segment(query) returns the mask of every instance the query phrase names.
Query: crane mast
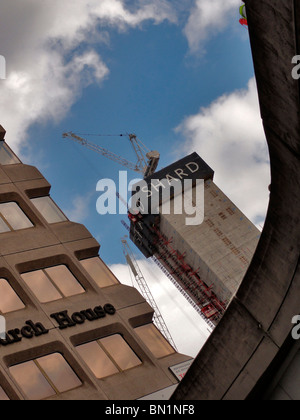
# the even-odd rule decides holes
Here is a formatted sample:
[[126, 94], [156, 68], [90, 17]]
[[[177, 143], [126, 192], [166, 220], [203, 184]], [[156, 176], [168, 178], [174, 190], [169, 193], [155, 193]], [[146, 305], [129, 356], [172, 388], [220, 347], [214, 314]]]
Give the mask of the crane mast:
[[128, 264], [132, 272], [142, 295], [150, 306], [153, 308], [154, 312], [153, 322], [160, 331], [172, 346], [177, 350], [176, 346], [160, 311], [154, 298], [144, 277], [139, 266], [129, 245], [125, 237], [121, 240], [123, 247], [123, 253]]

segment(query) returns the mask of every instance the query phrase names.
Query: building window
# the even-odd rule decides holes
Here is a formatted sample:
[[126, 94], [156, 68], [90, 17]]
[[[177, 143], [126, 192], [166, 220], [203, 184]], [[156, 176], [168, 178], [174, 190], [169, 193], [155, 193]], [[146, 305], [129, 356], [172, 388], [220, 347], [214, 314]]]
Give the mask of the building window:
[[3, 165], [19, 164], [20, 162], [19, 160], [13, 153], [9, 148], [5, 142], [1, 141], [0, 144], [0, 164]]
[[95, 257], [85, 260], [81, 260], [80, 262], [84, 268], [101, 289], [103, 288], [114, 285], [119, 283], [115, 276], [113, 274], [99, 257]]
[[234, 214], [234, 209], [230, 208], [228, 208], [226, 209], [229, 214], [232, 215]]
[[7, 203], [0, 203], [0, 233], [30, 228], [34, 226], [31, 222], [20, 208], [16, 202], [9, 202]]
[[226, 220], [227, 218], [227, 216], [222, 212], [220, 212], [219, 215], [223, 220]]
[[54, 353], [47, 356], [17, 365], [10, 367], [9, 370], [14, 379], [20, 387], [22, 391], [29, 400], [40, 400], [48, 398], [79, 387], [83, 384], [60, 353]]
[[46, 196], [42, 197], [31, 199], [31, 201], [37, 209], [42, 215], [46, 220], [49, 224], [64, 222], [68, 220], [53, 200], [49, 196]]
[[0, 387], [0, 401], [8, 401], [10, 400], [8, 396], [5, 392], [1, 386]]
[[121, 335], [117, 334], [75, 347], [82, 358], [89, 367], [95, 376], [100, 379], [119, 373], [138, 366], [142, 364], [141, 360], [136, 355], [126, 342]]
[[25, 308], [25, 306], [18, 296], [12, 288], [6, 279], [0, 278], [0, 313], [4, 314], [15, 311], [20, 310]]
[[46, 303], [73, 296], [85, 293], [84, 289], [70, 271], [64, 264], [52, 267], [21, 274], [21, 276], [27, 285], [41, 303]]
[[175, 353], [175, 351], [165, 338], [155, 326], [154, 324], [148, 324], [134, 329], [139, 337], [145, 344], [149, 349], [154, 356], [158, 359], [169, 355]]

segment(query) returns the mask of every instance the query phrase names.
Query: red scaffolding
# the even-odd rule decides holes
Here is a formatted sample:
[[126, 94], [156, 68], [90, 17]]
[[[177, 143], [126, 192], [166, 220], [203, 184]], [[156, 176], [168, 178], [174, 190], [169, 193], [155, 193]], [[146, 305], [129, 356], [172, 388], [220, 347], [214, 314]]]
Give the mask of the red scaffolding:
[[182, 254], [172, 246], [173, 239], [171, 237], [170, 239], [163, 235], [157, 227], [153, 225], [152, 230], [156, 236], [154, 243], [157, 250], [156, 257], [167, 266], [167, 268], [171, 275], [178, 280], [185, 291], [193, 298], [195, 302], [201, 309], [204, 316], [214, 322], [218, 322], [226, 308], [226, 303], [219, 300], [211, 288], [214, 286], [207, 286], [201, 279], [199, 275], [199, 269], [195, 270], [186, 262], [186, 254]]

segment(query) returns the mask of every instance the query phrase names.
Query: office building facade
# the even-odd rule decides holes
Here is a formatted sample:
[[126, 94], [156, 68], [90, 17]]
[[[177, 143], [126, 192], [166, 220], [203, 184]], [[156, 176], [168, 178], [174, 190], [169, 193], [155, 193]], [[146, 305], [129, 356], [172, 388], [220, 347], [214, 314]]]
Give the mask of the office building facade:
[[5, 331], [0, 331], [0, 400], [132, 400], [141, 398], [164, 389], [173, 389], [179, 382], [172, 368], [188, 361], [190, 357], [178, 354], [152, 324], [153, 311], [136, 289], [121, 284], [98, 255], [100, 246], [84, 226], [69, 221], [50, 196], [51, 186], [35, 167], [22, 164], [4, 140], [5, 131], [1, 126], [0, 133], [0, 316], [0, 326], [5, 326]]

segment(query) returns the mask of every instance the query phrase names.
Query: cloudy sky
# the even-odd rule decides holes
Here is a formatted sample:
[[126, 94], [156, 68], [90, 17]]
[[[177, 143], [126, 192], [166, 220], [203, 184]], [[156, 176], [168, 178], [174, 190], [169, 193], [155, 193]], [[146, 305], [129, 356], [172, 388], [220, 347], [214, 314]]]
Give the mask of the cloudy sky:
[[[87, 138], [133, 161], [134, 155], [125, 137], [108, 137], [103, 134], [135, 133], [149, 148], [161, 151], [161, 168], [196, 150], [215, 171], [215, 182], [257, 226], [262, 226], [268, 203], [269, 170], [268, 153], [259, 113], [257, 94], [247, 30], [238, 24], [240, 0], [96, 0], [83, 0], [72, 2], [65, 0], [2, 0], [0, 7], [0, 53], [7, 59], [7, 79], [0, 82], [0, 122], [7, 131], [7, 141], [26, 163], [36, 165], [52, 185], [52, 196], [73, 221], [84, 223], [101, 244], [101, 258], [114, 269], [121, 281], [130, 282], [128, 270], [124, 263], [120, 239], [126, 232], [120, 223], [124, 216], [100, 216], [96, 211], [97, 192], [96, 186], [98, 179], [111, 178], [117, 181], [119, 172], [123, 168], [80, 146], [62, 138], [64, 131], [98, 135]], [[162, 275], [134, 249], [180, 351], [195, 356], [208, 335], [206, 326], [196, 314]], [[135, 173], [127, 176], [135, 179]]]

